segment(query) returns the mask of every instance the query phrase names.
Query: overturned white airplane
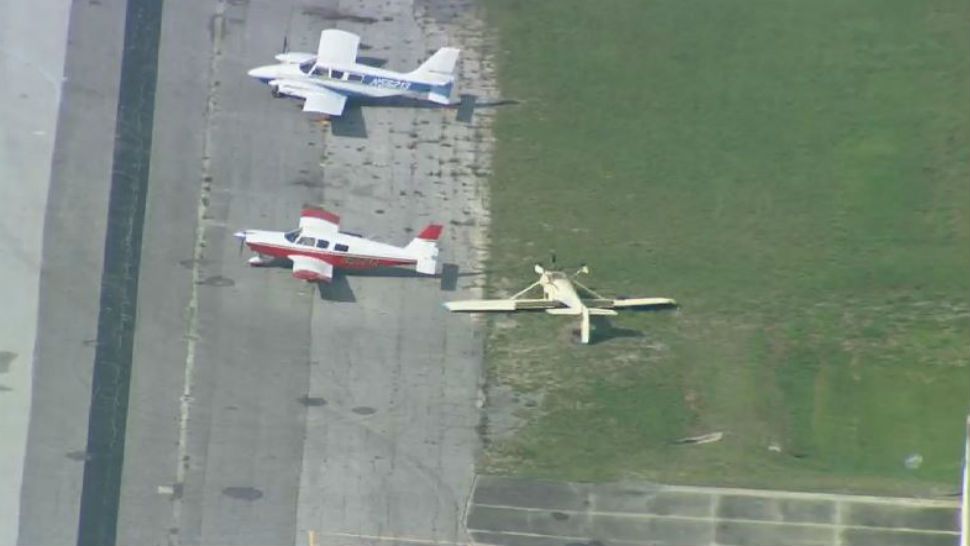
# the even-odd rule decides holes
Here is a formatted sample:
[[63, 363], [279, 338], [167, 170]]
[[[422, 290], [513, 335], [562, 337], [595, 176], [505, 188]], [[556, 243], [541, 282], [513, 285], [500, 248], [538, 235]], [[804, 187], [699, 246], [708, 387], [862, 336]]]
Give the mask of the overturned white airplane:
[[[604, 297], [575, 280], [580, 273], [588, 274], [589, 270], [584, 264], [573, 276], [559, 271], [550, 271], [537, 264], [534, 271], [541, 276], [539, 280], [507, 299], [453, 301], [445, 303], [445, 307], [451, 312], [492, 312], [543, 311], [555, 315], [572, 315], [581, 317], [581, 343], [589, 343], [590, 335], [590, 316], [614, 316], [618, 314], [616, 310], [648, 310], [670, 308], [676, 308], [678, 304], [675, 300], [667, 298], [632, 298], [612, 299]], [[542, 287], [543, 299], [522, 297], [537, 287]]]
[[360, 39], [359, 35], [335, 29], [321, 31], [317, 54], [293, 52], [285, 52], [275, 56], [279, 64], [256, 67], [247, 74], [268, 84], [274, 96], [290, 96], [305, 99], [303, 111], [336, 116], [342, 115], [347, 97], [351, 96], [372, 97], [402, 96], [445, 105], [453, 104], [451, 98], [455, 79], [454, 70], [460, 51], [455, 48], [441, 48], [413, 72], [401, 73], [356, 63]]

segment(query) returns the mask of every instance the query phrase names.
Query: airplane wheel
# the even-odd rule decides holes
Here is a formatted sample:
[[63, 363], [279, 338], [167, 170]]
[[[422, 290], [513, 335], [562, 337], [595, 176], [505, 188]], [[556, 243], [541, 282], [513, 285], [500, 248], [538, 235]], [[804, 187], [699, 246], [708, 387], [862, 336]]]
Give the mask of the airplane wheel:
[[283, 96], [280, 92], [278, 87], [274, 86], [272, 87], [271, 88], [271, 93], [274, 98], [279, 98]]

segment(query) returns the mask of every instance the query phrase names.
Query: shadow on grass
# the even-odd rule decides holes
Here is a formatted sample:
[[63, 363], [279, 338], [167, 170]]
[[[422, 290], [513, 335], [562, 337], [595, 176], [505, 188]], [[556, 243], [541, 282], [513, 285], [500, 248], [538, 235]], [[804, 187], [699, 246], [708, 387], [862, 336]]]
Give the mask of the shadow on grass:
[[591, 318], [591, 324], [592, 328], [590, 338], [590, 345], [596, 345], [607, 342], [614, 339], [625, 338], [640, 338], [645, 337], [644, 333], [640, 331], [632, 329], [615, 327], [607, 317], [603, 316], [595, 316]]

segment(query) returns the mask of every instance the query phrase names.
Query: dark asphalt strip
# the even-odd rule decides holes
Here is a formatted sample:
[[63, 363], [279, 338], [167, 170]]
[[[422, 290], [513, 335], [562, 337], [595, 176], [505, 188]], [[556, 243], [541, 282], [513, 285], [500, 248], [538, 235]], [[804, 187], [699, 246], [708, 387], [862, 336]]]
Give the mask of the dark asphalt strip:
[[126, 427], [143, 224], [148, 183], [162, 8], [162, 0], [128, 0], [127, 7], [110, 193], [95, 357], [87, 445], [88, 458], [84, 467], [77, 546], [111, 546], [115, 544]]

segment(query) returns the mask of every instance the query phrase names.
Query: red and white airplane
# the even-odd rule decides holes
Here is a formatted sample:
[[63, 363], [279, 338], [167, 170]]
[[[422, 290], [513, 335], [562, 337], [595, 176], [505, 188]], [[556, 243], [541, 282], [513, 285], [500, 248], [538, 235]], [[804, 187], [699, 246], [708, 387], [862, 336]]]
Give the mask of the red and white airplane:
[[298, 229], [287, 232], [248, 230], [236, 232], [234, 236], [258, 254], [247, 261], [253, 266], [269, 265], [277, 260], [285, 259], [292, 262], [292, 273], [295, 278], [313, 282], [332, 280], [335, 267], [358, 270], [389, 266], [405, 266], [414, 265], [417, 272], [432, 275], [436, 273], [438, 252], [437, 241], [443, 229], [441, 225], [431, 224], [424, 228], [406, 247], [398, 247], [366, 239], [354, 234], [341, 232], [339, 228], [340, 216], [316, 206], [305, 206], [302, 211]]

